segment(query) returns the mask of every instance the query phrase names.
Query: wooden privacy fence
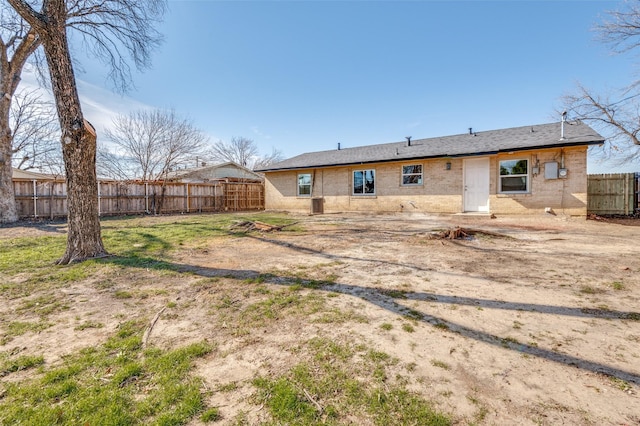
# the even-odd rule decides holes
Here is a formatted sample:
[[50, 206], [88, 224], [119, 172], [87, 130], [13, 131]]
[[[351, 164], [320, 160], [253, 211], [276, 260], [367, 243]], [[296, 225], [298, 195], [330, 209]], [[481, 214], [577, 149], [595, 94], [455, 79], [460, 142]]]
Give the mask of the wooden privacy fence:
[[[264, 209], [264, 183], [226, 182], [207, 183], [145, 182], [100, 181], [98, 191], [99, 215], [121, 215], [140, 214], [214, 212], [258, 210]], [[67, 216], [67, 199], [66, 182], [61, 180], [13, 180], [15, 196], [19, 217], [24, 218], [51, 218]]]
[[589, 214], [608, 215], [632, 215], [638, 210], [639, 206], [638, 194], [640, 190], [639, 183], [639, 173], [624, 173], [622, 174], [612, 174], [588, 175], [588, 203], [587, 210]]

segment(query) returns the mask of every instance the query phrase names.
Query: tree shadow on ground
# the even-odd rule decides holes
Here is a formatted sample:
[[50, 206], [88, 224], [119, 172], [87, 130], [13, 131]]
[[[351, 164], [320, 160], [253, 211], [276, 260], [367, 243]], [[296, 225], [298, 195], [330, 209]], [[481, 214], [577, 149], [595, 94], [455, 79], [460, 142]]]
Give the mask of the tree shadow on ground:
[[[516, 312], [526, 312], [569, 316], [573, 317], [625, 321], [629, 320], [636, 321], [640, 320], [640, 313], [595, 309], [585, 309], [561, 306], [508, 302], [496, 300], [442, 295], [433, 293], [391, 290], [374, 287], [367, 287], [341, 283], [316, 282], [302, 280], [302, 285], [307, 285], [315, 290], [350, 295], [398, 315], [419, 321], [459, 335], [463, 337], [505, 349], [599, 374], [605, 375], [640, 385], [640, 373], [621, 369], [604, 364], [518, 342], [448, 320], [402, 305], [401, 300], [426, 301], [456, 305], [508, 310]], [[111, 256], [100, 261], [125, 267], [135, 267], [162, 270], [171, 270], [181, 273], [187, 273], [209, 278], [220, 277], [239, 279], [248, 279], [261, 277], [264, 282], [276, 285], [287, 286], [301, 283], [299, 278], [266, 274], [253, 270], [237, 270], [221, 269], [176, 263], [149, 258]], [[311, 249], [303, 249], [309, 252], [318, 252]], [[336, 255], [327, 255], [333, 258], [341, 258]]]

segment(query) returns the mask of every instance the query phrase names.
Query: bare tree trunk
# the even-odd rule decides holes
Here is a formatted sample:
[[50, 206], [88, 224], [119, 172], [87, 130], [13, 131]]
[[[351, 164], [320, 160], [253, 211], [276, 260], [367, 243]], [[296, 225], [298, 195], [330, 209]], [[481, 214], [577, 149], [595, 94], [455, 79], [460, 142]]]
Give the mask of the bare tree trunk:
[[13, 52], [13, 56], [10, 57], [9, 44], [0, 38], [0, 223], [10, 223], [18, 220], [12, 178], [12, 159], [13, 149], [12, 144], [13, 140], [10, 125], [10, 119], [11, 101], [20, 80], [20, 73], [27, 59], [39, 45], [39, 41], [33, 31], [28, 32], [12, 39], [13, 43], [18, 43]]
[[66, 251], [58, 263], [65, 264], [90, 258], [102, 257], [107, 254], [103, 246], [98, 211], [96, 163], [96, 133], [90, 124], [83, 118], [70, 55], [66, 30], [66, 0], [51, 0], [43, 3], [43, 13], [37, 13], [22, 0], [9, 0], [10, 4], [28, 21], [38, 34], [45, 52], [60, 124], [62, 148], [66, 174], [68, 197], [68, 231]]
[[[12, 140], [10, 130], [8, 127], [0, 133], [0, 224], [5, 223], [11, 223], [18, 220], [12, 176], [12, 167], [11, 163], [12, 153]], [[5, 103], [10, 105], [10, 101], [3, 98], [0, 102], [0, 120], [5, 120], [5, 110], [6, 109], [6, 122], [8, 123], [8, 106], [5, 109]]]
[[63, 264], [95, 257], [101, 257], [106, 255], [101, 238], [101, 231], [99, 219], [97, 190], [98, 186], [96, 170], [96, 134], [90, 124], [84, 120], [75, 83], [75, 78], [69, 53], [64, 22], [55, 27], [61, 30], [56, 34], [52, 34], [48, 41], [42, 40], [48, 64], [62, 132], [62, 145], [68, 192], [68, 235], [66, 252], [58, 263]]
[[64, 264], [89, 258], [102, 257], [107, 254], [101, 239], [101, 231], [99, 218], [97, 189], [98, 185], [95, 166], [96, 148], [96, 134], [92, 130], [89, 124], [85, 121], [80, 131], [74, 133], [74, 138], [69, 141], [63, 135], [63, 155], [65, 164], [68, 198], [68, 234], [66, 252], [57, 263]]

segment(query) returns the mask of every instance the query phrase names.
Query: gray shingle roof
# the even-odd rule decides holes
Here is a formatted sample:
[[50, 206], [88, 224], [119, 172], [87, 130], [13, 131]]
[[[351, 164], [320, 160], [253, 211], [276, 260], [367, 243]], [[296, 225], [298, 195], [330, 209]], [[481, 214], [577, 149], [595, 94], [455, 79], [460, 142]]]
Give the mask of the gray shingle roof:
[[507, 152], [556, 147], [599, 144], [604, 142], [604, 138], [584, 123], [578, 121], [564, 123], [564, 138], [561, 140], [561, 122], [487, 131], [424, 139], [412, 140], [411, 145], [407, 147], [407, 141], [307, 153], [296, 156], [257, 171], [272, 171], [358, 164], [444, 157], [457, 157], [487, 155]]

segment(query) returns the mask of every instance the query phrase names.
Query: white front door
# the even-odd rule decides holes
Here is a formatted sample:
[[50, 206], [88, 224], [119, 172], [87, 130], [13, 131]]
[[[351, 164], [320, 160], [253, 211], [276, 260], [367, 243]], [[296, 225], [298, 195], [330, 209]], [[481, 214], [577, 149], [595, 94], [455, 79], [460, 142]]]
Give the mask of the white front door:
[[464, 160], [464, 211], [469, 212], [489, 212], [490, 173], [489, 168], [489, 158], [485, 157], [483, 158], [473, 158]]

